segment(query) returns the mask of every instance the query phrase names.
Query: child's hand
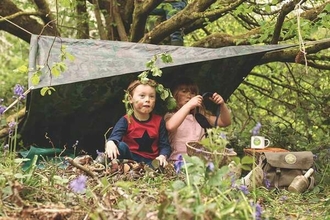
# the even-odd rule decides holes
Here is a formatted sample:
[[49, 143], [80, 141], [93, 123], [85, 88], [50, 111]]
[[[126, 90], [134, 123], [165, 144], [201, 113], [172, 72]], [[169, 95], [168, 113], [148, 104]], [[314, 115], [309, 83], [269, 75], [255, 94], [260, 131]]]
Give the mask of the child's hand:
[[197, 108], [195, 107], [200, 107], [202, 105], [203, 97], [201, 95], [197, 95], [197, 96], [192, 97], [187, 103], [190, 107], [191, 110]]
[[224, 103], [224, 98], [223, 100], [222, 96], [217, 93], [214, 93], [210, 98], [215, 104], [220, 105]]
[[113, 142], [115, 141], [109, 141], [106, 143], [105, 150], [105, 154], [112, 160], [117, 158], [117, 155], [119, 155], [119, 152], [117, 147], [115, 143]]
[[165, 156], [163, 155], [160, 155], [154, 159], [160, 160], [159, 161], [161, 166], [165, 167], [167, 165], [167, 161]]

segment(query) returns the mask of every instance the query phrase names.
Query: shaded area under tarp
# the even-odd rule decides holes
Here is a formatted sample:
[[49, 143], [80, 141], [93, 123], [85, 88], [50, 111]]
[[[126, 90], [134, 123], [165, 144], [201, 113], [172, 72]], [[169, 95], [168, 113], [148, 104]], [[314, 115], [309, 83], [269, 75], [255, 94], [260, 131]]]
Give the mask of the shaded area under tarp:
[[[171, 55], [174, 63], [166, 64], [159, 61], [158, 66], [162, 68], [163, 76], [155, 79], [167, 87], [171, 87], [172, 82], [182, 75], [193, 78], [200, 86], [201, 92], [210, 91], [217, 91], [227, 100], [265, 53], [293, 46], [294, 45], [242, 46], [237, 46], [214, 49], [170, 46], [96, 40], [82, 40], [33, 35], [31, 39], [29, 60], [30, 78], [38, 67], [42, 67], [41, 82], [32, 89], [27, 98], [27, 112], [21, 126], [21, 133], [25, 145], [50, 146], [49, 140], [57, 147], [70, 147], [79, 141], [77, 149], [86, 151], [90, 154], [95, 154], [96, 149], [103, 150], [104, 146], [104, 135], [125, 112], [124, 105], [122, 101], [125, 89], [132, 80], [136, 79], [137, 75], [146, 69], [146, 64], [155, 54], [166, 53]], [[54, 64], [60, 62], [61, 46], [66, 46], [66, 51], [75, 57], [74, 61], [65, 60], [67, 68], [59, 77], [51, 76], [50, 69]], [[45, 86], [53, 86], [56, 90], [52, 95], [40, 96], [40, 89]], [[162, 101], [158, 99], [155, 112], [163, 115], [166, 111]]]

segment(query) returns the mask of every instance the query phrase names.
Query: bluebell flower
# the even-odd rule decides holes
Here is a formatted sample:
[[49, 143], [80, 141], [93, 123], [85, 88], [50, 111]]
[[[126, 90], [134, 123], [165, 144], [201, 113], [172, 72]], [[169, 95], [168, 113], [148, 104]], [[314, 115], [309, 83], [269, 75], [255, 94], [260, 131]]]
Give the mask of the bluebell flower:
[[14, 121], [13, 121], [8, 124], [9, 130], [9, 136], [11, 136], [15, 130], [17, 123]]
[[254, 208], [255, 212], [254, 214], [255, 218], [253, 219], [257, 220], [261, 220], [262, 212], [263, 211], [261, 205], [258, 203], [255, 204], [252, 202], [249, 204]]
[[223, 132], [221, 132], [219, 136], [223, 139], [225, 139], [226, 141], [227, 137], [226, 134]]
[[105, 152], [101, 152], [97, 150], [96, 151], [97, 155], [99, 156], [103, 154]]
[[258, 121], [256, 125], [252, 130], [252, 135], [254, 136], [259, 134], [261, 127], [261, 123], [259, 122]]
[[86, 184], [87, 178], [85, 175], [81, 175], [79, 176], [75, 179], [70, 182], [70, 188], [71, 188], [73, 192], [78, 193], [82, 193], [84, 192], [86, 188]]
[[263, 177], [265, 186], [268, 190], [270, 187], [270, 182], [267, 178], [267, 174], [265, 171], [263, 175], [265, 175]]
[[15, 96], [16, 96], [21, 99], [24, 99], [25, 98], [24, 91], [24, 87], [22, 85], [18, 84], [16, 84], [14, 88], [14, 92]]
[[176, 173], [179, 173], [184, 163], [183, 158], [181, 154], [179, 154], [178, 159], [174, 164], [175, 169]]
[[286, 196], [282, 196], [278, 199], [283, 202], [287, 200], [289, 198]]
[[239, 185], [238, 188], [240, 190], [246, 195], [250, 194], [249, 193], [248, 187], [247, 186], [242, 184], [243, 185]]
[[258, 203], [256, 203], [255, 208], [255, 215], [256, 219], [255, 217], [256, 220], [261, 220], [262, 212], [262, 208], [260, 204]]
[[1, 115], [5, 112], [6, 108], [5, 106], [1, 105], [0, 106], [0, 115]]
[[[1, 115], [5, 112], [6, 108], [6, 106], [2, 105], [0, 105], [0, 115]], [[0, 104], [5, 100], [1, 99], [0, 99]]]

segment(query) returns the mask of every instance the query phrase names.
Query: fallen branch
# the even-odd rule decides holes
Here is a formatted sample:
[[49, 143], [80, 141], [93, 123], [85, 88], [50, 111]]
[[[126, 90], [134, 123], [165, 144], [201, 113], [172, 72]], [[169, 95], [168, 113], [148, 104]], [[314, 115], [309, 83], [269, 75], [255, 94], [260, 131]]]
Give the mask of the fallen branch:
[[73, 166], [83, 171], [90, 176], [95, 179], [99, 179], [98, 178], [91, 170], [86, 167], [79, 164], [75, 162], [74, 161], [73, 159], [69, 157], [65, 157], [66, 162], [67, 161]]
[[6, 124], [2, 126], [1, 127], [0, 134], [0, 138], [3, 138], [8, 136], [9, 134], [9, 128], [8, 124], [13, 121], [16, 121], [16, 119], [18, 123], [24, 118], [26, 110], [26, 108], [25, 107], [20, 110], [20, 111], [8, 116], [6, 119]]

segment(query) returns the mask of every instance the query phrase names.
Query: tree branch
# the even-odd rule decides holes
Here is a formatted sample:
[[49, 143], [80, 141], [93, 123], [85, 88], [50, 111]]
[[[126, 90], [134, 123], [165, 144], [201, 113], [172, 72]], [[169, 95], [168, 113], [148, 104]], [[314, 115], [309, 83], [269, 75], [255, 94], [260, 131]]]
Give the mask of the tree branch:
[[[291, 1], [283, 5], [282, 9], [281, 9], [274, 29], [273, 36], [270, 42], [270, 44], [277, 44], [279, 40], [283, 24], [285, 20], [286, 15], [288, 14], [295, 9], [295, 6], [299, 3], [300, 5], [300, 0], [293, 0], [295, 1]], [[302, 3], [306, 1], [307, 0], [303, 0]]]
[[[294, 47], [289, 49], [288, 49], [277, 51], [266, 53], [262, 58], [259, 63], [259, 65], [271, 62], [289, 62], [294, 63], [297, 55], [300, 51], [298, 45]], [[326, 49], [330, 48], [330, 38], [328, 39], [312, 42], [308, 42], [307, 41], [305, 50], [307, 54], [311, 54], [319, 52]]]
[[97, 25], [101, 41], [102, 40], [107, 40], [107, 36], [105, 31], [101, 17], [100, 6], [99, 8], [98, 0], [92, 0], [94, 7], [94, 13], [97, 23]]
[[53, 30], [54, 28], [54, 36], [60, 36], [59, 32], [57, 28], [56, 22], [53, 22], [58, 20], [55, 18], [50, 10], [48, 3], [44, 0], [33, 0], [35, 4], [38, 7], [39, 11], [43, 14], [39, 17], [43, 20], [44, 24], [53, 24], [50, 26]]
[[89, 17], [87, 12], [86, 1], [87, 0], [77, 0], [76, 6], [77, 16], [77, 38], [80, 39], [88, 39], [89, 37], [89, 31], [88, 20], [87, 18]]

